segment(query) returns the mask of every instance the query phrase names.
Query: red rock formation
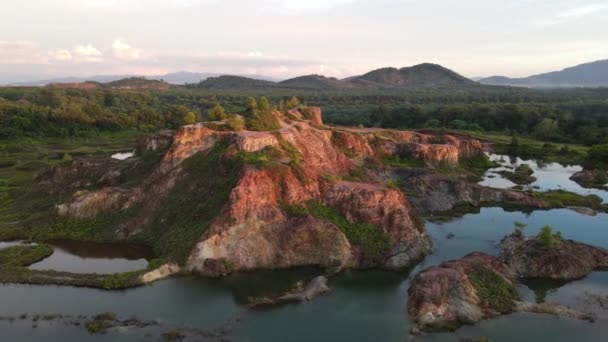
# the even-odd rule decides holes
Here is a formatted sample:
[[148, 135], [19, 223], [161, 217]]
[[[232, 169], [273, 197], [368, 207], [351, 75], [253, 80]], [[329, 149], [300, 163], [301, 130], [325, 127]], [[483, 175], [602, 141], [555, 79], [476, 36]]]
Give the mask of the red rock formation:
[[[402, 267], [410, 265], [430, 249], [430, 241], [422, 225], [407, 199], [401, 191], [370, 183], [342, 182], [325, 182], [327, 174], [338, 178], [349, 173], [355, 163], [348, 157], [375, 157], [380, 153], [396, 153], [403, 148], [427, 144], [433, 136], [413, 132], [343, 129], [334, 131], [323, 128], [320, 109], [314, 108], [303, 111], [293, 110], [287, 115], [298, 120], [290, 120], [275, 112], [282, 128], [275, 132], [219, 131], [202, 124], [184, 126], [173, 135], [170, 146], [159, 164], [137, 186], [126, 189], [108, 187], [99, 191], [80, 194], [71, 201], [60, 206], [58, 210], [60, 215], [82, 218], [125, 208], [139, 208], [135, 214], [116, 228], [115, 233], [122, 238], [144, 231], [182, 175], [182, 162], [199, 152], [211, 149], [220, 141], [229, 145], [225, 158], [235, 158], [238, 152], [251, 153], [272, 146], [283, 156], [268, 167], [245, 166], [223, 209], [212, 222], [188, 258], [186, 269], [213, 275], [223, 274], [225, 270], [242, 270], [312, 265], [330, 267], [350, 267], [359, 264], [358, 250], [334, 224], [308, 216], [299, 218], [289, 217], [284, 205], [303, 205], [313, 200], [335, 208], [350, 222], [371, 223], [390, 237], [391, 250], [386, 257], [386, 267]], [[471, 155], [475, 148], [453, 139], [439, 149], [453, 150], [456, 157], [431, 153], [423, 155], [429, 160], [456, 160], [461, 155]], [[141, 150], [156, 150], [167, 140], [163, 137], [140, 140]], [[378, 152], [378, 138], [387, 146], [384, 152]]]
[[514, 291], [517, 277], [513, 271], [496, 257], [480, 253], [472, 253], [461, 259], [450, 261], [429, 268], [416, 275], [408, 291], [408, 312], [421, 330], [453, 330], [464, 324], [469, 324], [500, 314], [487, 307], [483, 302], [469, 276], [474, 271], [492, 272]]

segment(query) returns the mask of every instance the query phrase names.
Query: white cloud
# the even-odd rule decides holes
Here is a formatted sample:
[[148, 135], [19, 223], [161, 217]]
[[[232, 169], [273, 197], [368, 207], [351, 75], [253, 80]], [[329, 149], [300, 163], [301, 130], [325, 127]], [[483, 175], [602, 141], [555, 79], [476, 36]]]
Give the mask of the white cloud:
[[597, 4], [592, 4], [584, 6], [571, 9], [557, 14], [555, 18], [562, 19], [566, 19], [583, 17], [600, 11], [608, 9], [608, 5], [603, 3], [595, 3]]
[[60, 61], [69, 61], [73, 59], [73, 57], [70, 51], [65, 49], [55, 49], [57, 50], [52, 50], [48, 51], [48, 53], [49, 57], [53, 60]]
[[264, 54], [260, 51], [250, 51], [252, 52], [248, 52], [247, 55], [249, 57], [262, 57], [263, 55]]
[[35, 43], [27, 41], [0, 41], [0, 64], [44, 64], [48, 62], [48, 58], [41, 48]]
[[558, 12], [548, 17], [545, 17], [537, 21], [537, 26], [548, 26], [566, 23], [571, 21], [592, 15], [596, 14], [603, 11], [608, 10], [608, 4], [600, 3], [595, 3], [586, 5], [572, 8]]
[[93, 63], [99, 63], [103, 61], [103, 54], [101, 51], [91, 44], [85, 45], [79, 45], [74, 48], [72, 53], [75, 58], [78, 62]]
[[278, 0], [280, 7], [286, 10], [297, 11], [316, 10], [320, 10], [329, 9], [341, 5], [356, 1], [357, 0]]
[[118, 39], [113, 42], [112, 49], [113, 54], [115, 58], [123, 60], [139, 60], [142, 56], [142, 50], [134, 47], [127, 43], [119, 39]]

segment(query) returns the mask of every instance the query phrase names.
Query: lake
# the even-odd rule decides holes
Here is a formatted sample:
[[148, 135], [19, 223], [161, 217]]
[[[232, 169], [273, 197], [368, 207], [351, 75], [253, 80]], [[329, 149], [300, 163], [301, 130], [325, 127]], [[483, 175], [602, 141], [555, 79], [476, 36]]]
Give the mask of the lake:
[[[309, 279], [322, 271], [314, 269], [299, 269], [273, 272], [267, 271], [232, 275], [222, 279], [209, 279], [198, 277], [172, 278], [139, 288], [114, 292], [92, 289], [55, 286], [0, 285], [0, 315], [18, 315], [22, 313], [55, 314], [94, 314], [110, 310], [125, 318], [134, 315], [141, 319], [161, 321], [172, 327], [190, 326], [205, 329], [217, 328], [237, 316], [243, 318], [229, 333], [235, 341], [303, 341], [320, 340], [343, 341], [403, 341], [408, 339], [408, 332], [412, 325], [406, 314], [407, 291], [411, 277], [422, 269], [449, 259], [459, 258], [473, 251], [481, 251], [494, 254], [498, 252], [496, 245], [503, 236], [513, 231], [515, 220], [527, 224], [524, 233], [536, 234], [543, 225], [549, 224], [566, 237], [608, 248], [608, 215], [587, 216], [565, 209], [533, 212], [529, 214], [505, 211], [499, 208], [483, 208], [479, 214], [471, 214], [447, 223], [427, 223], [427, 228], [434, 242], [434, 252], [410, 273], [401, 273], [377, 271], [347, 271], [330, 279], [331, 292], [311, 302], [262, 310], [248, 310], [244, 304], [247, 297], [278, 293], [299, 279]], [[507, 340], [536, 341], [541, 337], [556, 341], [570, 341], [576, 338], [582, 341], [601, 340], [608, 332], [608, 318], [604, 315], [594, 324], [544, 315], [514, 314], [460, 329], [455, 333], [434, 334], [416, 338], [421, 341], [459, 341], [463, 337], [486, 336], [495, 341]], [[566, 284], [534, 284], [520, 286], [520, 291], [525, 298], [532, 300], [538, 296], [576, 306], [582, 305], [584, 293], [608, 296], [608, 272], [595, 272], [588, 278]], [[59, 340], [76, 337], [80, 340], [145, 340], [145, 336], [129, 333], [110, 334], [100, 338], [59, 324], [40, 327], [36, 330], [15, 323], [0, 323], [13, 328], [0, 330], [0, 337], [5, 340], [36, 341], [44, 334], [46, 340]], [[450, 233], [454, 234], [453, 238], [446, 237]]]

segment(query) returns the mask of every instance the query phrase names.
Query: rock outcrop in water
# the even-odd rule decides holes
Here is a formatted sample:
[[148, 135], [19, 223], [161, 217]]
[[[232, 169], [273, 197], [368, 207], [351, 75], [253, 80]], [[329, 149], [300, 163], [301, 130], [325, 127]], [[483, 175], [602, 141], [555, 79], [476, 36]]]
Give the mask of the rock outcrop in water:
[[[481, 155], [482, 147], [478, 140], [448, 135], [438, 137], [430, 133], [407, 132], [371, 129], [328, 128], [323, 126], [320, 108], [307, 108], [286, 113], [273, 112], [282, 127], [276, 131], [227, 131], [214, 129], [215, 125], [201, 123], [182, 127], [170, 137], [167, 132], [138, 140], [138, 154], [143, 157], [117, 163], [95, 174], [78, 171], [87, 178], [69, 200], [57, 206], [56, 214], [68, 220], [88, 220], [117, 213], [128, 212], [125, 218], [113, 223], [112, 234], [118, 239], [154, 238], [153, 242], [170, 251], [188, 246], [183, 269], [213, 276], [221, 276], [234, 271], [301, 266], [317, 266], [334, 268], [370, 266], [378, 261], [386, 267], [397, 268], [410, 266], [429, 251], [431, 242], [408, 198], [398, 189], [384, 185], [387, 171], [378, 160], [395, 156], [420, 159], [429, 166], [458, 163], [460, 159]], [[60, 188], [61, 182], [54, 180], [72, 166], [64, 166], [53, 171], [46, 179]], [[308, 206], [315, 203], [316, 212], [293, 213]], [[180, 202], [191, 211], [178, 207], [170, 210], [171, 204]], [[362, 238], [357, 229], [364, 229], [370, 238]], [[184, 224], [191, 240], [184, 241]], [[111, 179], [113, 174], [115, 181], [101, 182], [101, 178]], [[371, 253], [382, 256], [371, 261]], [[194, 171], [203, 172], [205, 176], [195, 176]]]
[[608, 189], [608, 173], [604, 170], [597, 170], [585, 169], [574, 174], [570, 178], [571, 180], [586, 188], [595, 188]]
[[444, 331], [455, 330], [465, 324], [472, 324], [482, 320], [514, 312], [526, 312], [548, 314], [583, 320], [594, 321], [594, 316], [556, 303], [533, 303], [521, 301], [516, 288], [518, 280], [521, 276], [503, 258], [475, 252], [457, 260], [449, 261], [429, 268], [419, 273], [414, 279], [408, 291], [408, 313], [417, 324], [412, 332], [427, 331]]
[[418, 328], [425, 331], [453, 330], [464, 324], [469, 324], [504, 313], [512, 312], [517, 299], [516, 284], [517, 275], [509, 267], [496, 257], [481, 253], [472, 253], [458, 260], [449, 261], [422, 271], [415, 277], [408, 291], [408, 313], [417, 324]]
[[608, 250], [601, 248], [570, 240], [561, 239], [551, 246], [547, 246], [538, 238], [526, 238], [521, 234], [515, 233], [506, 237], [501, 241], [502, 259], [522, 277], [568, 280], [583, 278], [596, 269], [608, 267]]
[[458, 260], [448, 261], [420, 272], [414, 279], [408, 292], [408, 312], [417, 324], [417, 329], [425, 331], [454, 330], [464, 324], [469, 324], [500, 315], [518, 311], [551, 314], [572, 318], [592, 321], [595, 317], [562, 305], [551, 303], [530, 303], [520, 301], [516, 288], [518, 280], [522, 278], [537, 278], [561, 280], [572, 280], [582, 278], [597, 269], [608, 267], [608, 250], [569, 240], [559, 240], [549, 246], [545, 244], [538, 238], [526, 238], [519, 231], [504, 238], [500, 243], [501, 255], [497, 257], [479, 253], [472, 253]]

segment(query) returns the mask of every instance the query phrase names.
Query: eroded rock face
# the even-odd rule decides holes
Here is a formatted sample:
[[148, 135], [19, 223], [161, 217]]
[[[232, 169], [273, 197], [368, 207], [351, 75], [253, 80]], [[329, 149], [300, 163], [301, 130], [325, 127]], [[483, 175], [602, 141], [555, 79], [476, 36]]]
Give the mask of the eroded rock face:
[[514, 233], [506, 237], [501, 241], [502, 259], [523, 277], [532, 278], [560, 279], [565, 280], [583, 278], [596, 269], [608, 267], [608, 250], [592, 246], [571, 240], [561, 240], [553, 246], [546, 246], [537, 238], [527, 238], [522, 235]]
[[128, 193], [118, 188], [105, 188], [101, 190], [92, 192], [84, 191], [75, 193], [72, 201], [64, 204], [57, 205], [57, 212], [59, 215], [79, 219], [86, 219], [95, 217], [100, 212], [116, 211], [127, 208], [124, 207], [129, 198]]
[[[365, 158], [378, 158], [389, 153], [403, 153], [405, 149], [426, 149], [428, 153], [419, 156], [429, 162], [456, 161], [463, 156], [472, 156], [482, 151], [475, 142], [454, 138], [445, 138], [445, 144], [433, 144], [433, 135], [413, 132], [349, 129], [332, 130], [322, 127], [321, 110], [313, 108], [304, 113], [296, 110], [289, 113], [298, 120], [287, 119], [280, 113], [275, 113], [282, 127], [275, 132], [221, 131], [212, 129], [213, 125], [198, 124], [181, 127], [171, 138], [160, 136], [140, 140], [141, 151], [166, 151], [158, 163], [137, 183], [128, 187], [107, 186], [95, 191], [77, 193], [71, 200], [58, 206], [57, 214], [71, 218], [88, 218], [129, 208], [136, 211], [113, 229], [116, 238], [128, 238], [145, 231], [155, 219], [163, 204], [186, 174], [184, 162], [196, 154], [224, 146], [222, 158], [239, 158], [241, 154], [277, 151], [281, 156], [266, 166], [245, 165], [237, 169], [238, 180], [230, 188], [227, 202], [214, 218], [200, 223], [208, 226], [189, 254], [183, 269], [213, 276], [221, 276], [234, 271], [301, 266], [318, 266], [336, 269], [362, 266], [361, 252], [335, 224], [310, 216], [290, 216], [287, 206], [303, 206], [312, 201], [331, 207], [351, 223], [367, 223], [382, 231], [390, 240], [390, 249], [385, 256], [384, 266], [392, 268], [409, 267], [430, 250], [430, 240], [408, 198], [400, 190], [384, 187], [381, 170], [366, 170], [378, 174], [367, 182], [329, 181], [345, 176]], [[200, 193], [202, 197], [215, 194]]]
[[242, 270], [251, 270], [263, 268], [272, 269], [286, 268], [299, 266], [340, 267], [348, 267], [356, 265], [351, 245], [345, 235], [334, 224], [312, 217], [294, 218], [272, 224], [264, 223], [258, 220], [250, 220], [234, 225], [225, 226], [223, 230], [218, 229], [210, 230], [196, 246], [186, 264], [186, 269], [209, 275], [217, 275], [215, 269], [210, 269], [207, 264], [209, 259], [223, 260], [231, 267], [229, 271]]
[[[473, 272], [484, 272], [490, 274], [509, 291], [515, 291], [516, 274], [509, 267], [496, 257], [481, 253], [472, 253], [458, 260], [449, 261], [429, 268], [419, 273], [414, 279], [408, 291], [408, 312], [421, 330], [429, 331], [444, 330], [453, 330], [464, 324], [469, 324], [477, 322], [483, 319], [493, 317], [501, 313], [491, 306], [479, 292], [479, 287], [472, 278]], [[504, 301], [512, 301], [512, 305], [506, 307], [505, 313], [512, 309], [515, 304], [512, 297], [508, 297]]]

